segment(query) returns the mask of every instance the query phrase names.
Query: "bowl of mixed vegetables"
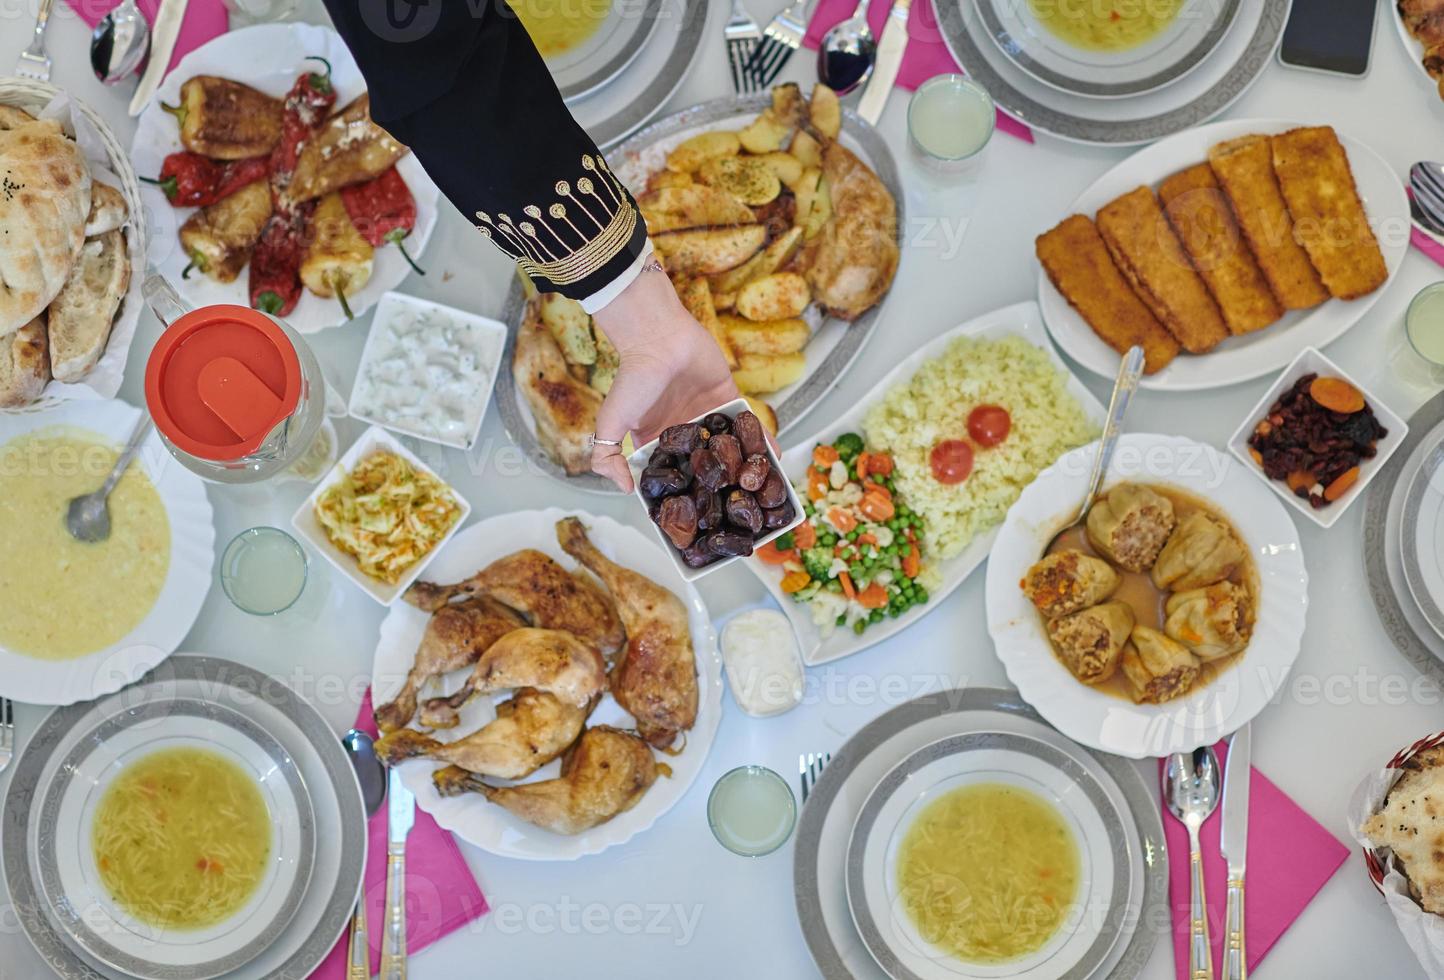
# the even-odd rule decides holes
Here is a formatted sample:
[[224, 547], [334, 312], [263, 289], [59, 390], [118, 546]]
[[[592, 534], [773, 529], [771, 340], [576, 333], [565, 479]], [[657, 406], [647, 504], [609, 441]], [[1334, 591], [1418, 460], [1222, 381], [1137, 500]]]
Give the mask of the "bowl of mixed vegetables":
[[862, 635], [868, 628], [929, 602], [928, 590], [920, 579], [928, 578], [922, 547], [924, 520], [897, 498], [893, 481], [894, 461], [888, 453], [867, 451], [862, 436], [846, 431], [829, 443], [816, 443], [804, 477], [795, 481], [806, 517], [802, 524], [755, 551], [756, 558], [780, 574], [779, 590], [797, 603], [807, 604], [813, 622], [825, 638], [841, 627]]

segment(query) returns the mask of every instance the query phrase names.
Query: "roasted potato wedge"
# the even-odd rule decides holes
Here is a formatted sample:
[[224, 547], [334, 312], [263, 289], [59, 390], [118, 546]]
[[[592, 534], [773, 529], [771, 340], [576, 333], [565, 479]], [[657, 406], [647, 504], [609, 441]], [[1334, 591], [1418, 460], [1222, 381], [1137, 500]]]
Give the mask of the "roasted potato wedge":
[[741, 143], [735, 131], [714, 130], [698, 134], [682, 142], [668, 154], [666, 166], [670, 170], [688, 173], [697, 171], [710, 160], [734, 156], [740, 151]]
[[529, 276], [524, 273], [518, 266], [515, 271], [515, 275], [523, 290], [524, 299], [531, 300], [537, 296], [538, 292], [534, 283]]
[[744, 394], [743, 396], [749, 407], [759, 419], [764, 427], [775, 438], [778, 434], [778, 422], [776, 414], [771, 405], [755, 397]]
[[732, 372], [734, 381], [740, 391], [747, 394], [765, 394], [777, 391], [794, 383], [800, 379], [805, 369], [805, 356], [800, 352], [779, 355], [739, 354], [739, 367]]
[[759, 321], [783, 320], [799, 316], [806, 308], [811, 299], [811, 293], [804, 276], [794, 272], [778, 272], [750, 282], [739, 291], [735, 304], [736, 312], [750, 320]]
[[773, 355], [794, 353], [803, 349], [810, 338], [811, 332], [809, 325], [800, 318], [766, 321], [754, 321], [732, 314], [721, 314], [718, 319], [732, 348], [738, 353]]
[[570, 364], [586, 366], [596, 363], [597, 349], [592, 333], [591, 318], [576, 301], [557, 293], [548, 293], [541, 296], [539, 312], [542, 320], [558, 344], [565, 358]]
[[819, 234], [833, 213], [829, 183], [825, 175], [819, 181], [808, 212], [803, 224], [806, 239], [810, 240]]
[[725, 191], [705, 185], [691, 185], [680, 187], [667, 187], [644, 193], [637, 202], [641, 209], [649, 231], [654, 234], [688, 228], [739, 225], [753, 223], [755, 219], [750, 208]]
[[770, 108], [761, 112], [753, 122], [739, 131], [738, 135], [742, 148], [753, 154], [764, 154], [783, 150], [790, 140], [794, 127], [780, 120]]
[[594, 330], [594, 337], [597, 350], [597, 360], [591, 368], [589, 383], [592, 388], [605, 396], [609, 392], [619, 367], [619, 352], [601, 330]]
[[807, 104], [797, 83], [790, 82], [772, 87], [772, 114], [787, 127], [795, 128], [801, 125], [807, 117]]
[[795, 190], [796, 206], [794, 220], [796, 226], [805, 229], [809, 216], [812, 212], [822, 178], [821, 170], [817, 168], [808, 168], [801, 177]]
[[766, 153], [757, 157], [758, 161], [769, 168], [788, 189], [794, 189], [796, 184], [801, 178], [804, 168], [800, 160], [789, 153], [779, 151]]
[[841, 130], [841, 106], [836, 92], [822, 83], [817, 83], [812, 91], [809, 107], [809, 120], [813, 128], [821, 135], [829, 139], [836, 139]]
[[720, 349], [729, 368], [737, 367], [737, 358], [729, 339], [721, 324], [712, 299], [710, 287], [706, 278], [698, 277], [686, 281], [677, 291], [682, 304], [693, 317], [710, 333]]
[[694, 183], [689, 173], [664, 169], [651, 174], [648, 179], [646, 187], [647, 192], [668, 187], [682, 187], [691, 185]]
[[702, 182], [728, 194], [745, 204], [753, 206], [765, 205], [775, 199], [781, 192], [781, 183], [778, 177], [767, 165], [752, 157], [716, 157], [706, 163], [697, 173]]
[[796, 158], [804, 166], [804, 171], [808, 169], [820, 169], [822, 165], [821, 146], [817, 139], [805, 130], [799, 130], [795, 135], [789, 147], [789, 153]]
[[710, 275], [724, 272], [741, 264], [761, 249], [767, 233], [762, 225], [754, 224], [720, 229], [693, 229], [662, 233], [653, 237], [654, 246], [660, 252], [669, 273], [675, 275]]
[[723, 305], [719, 302], [719, 308], [730, 308], [735, 302], [735, 293], [752, 281], [771, 274], [789, 263], [803, 242], [803, 229], [796, 226], [770, 243], [765, 248], [743, 264], [714, 278], [711, 283], [714, 300], [720, 295], [733, 295], [733, 300]]

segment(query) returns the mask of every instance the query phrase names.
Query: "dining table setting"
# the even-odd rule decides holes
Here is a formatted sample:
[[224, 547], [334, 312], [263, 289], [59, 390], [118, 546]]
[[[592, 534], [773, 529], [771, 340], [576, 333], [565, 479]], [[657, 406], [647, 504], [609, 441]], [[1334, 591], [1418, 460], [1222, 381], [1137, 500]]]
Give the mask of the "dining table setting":
[[[0, 74], [0, 980], [331, 980], [522, 976], [1095, 980], [1444, 977], [1444, 856], [1435, 794], [1444, 793], [1444, 172], [1444, 6], [1433, 0], [511, 0], [566, 106], [602, 154], [521, 219], [457, 210], [411, 149], [372, 120], [367, 78], [320, 0], [25, 0], [3, 12]], [[633, 491], [591, 470], [599, 409], [626, 362], [592, 312], [520, 274], [574, 223], [631, 197], [660, 268], [730, 369], [737, 397], [636, 440], [619, 437]]]

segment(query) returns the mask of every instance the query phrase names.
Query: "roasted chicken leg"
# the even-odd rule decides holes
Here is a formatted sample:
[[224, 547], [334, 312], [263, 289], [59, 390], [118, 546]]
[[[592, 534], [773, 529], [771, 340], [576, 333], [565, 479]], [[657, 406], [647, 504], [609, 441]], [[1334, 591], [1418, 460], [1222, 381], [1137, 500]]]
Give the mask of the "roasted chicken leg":
[[572, 475], [589, 472], [591, 449], [588, 437], [595, 429], [603, 395], [571, 374], [561, 348], [540, 317], [537, 300], [528, 303], [518, 330], [512, 372], [518, 390], [522, 393], [536, 421], [538, 439], [544, 449]]
[[833, 216], [805, 247], [806, 277], [815, 300], [835, 316], [852, 321], [878, 302], [890, 287], [898, 266], [896, 202], [873, 171], [840, 143], [831, 140], [823, 151], [823, 174], [831, 193]]

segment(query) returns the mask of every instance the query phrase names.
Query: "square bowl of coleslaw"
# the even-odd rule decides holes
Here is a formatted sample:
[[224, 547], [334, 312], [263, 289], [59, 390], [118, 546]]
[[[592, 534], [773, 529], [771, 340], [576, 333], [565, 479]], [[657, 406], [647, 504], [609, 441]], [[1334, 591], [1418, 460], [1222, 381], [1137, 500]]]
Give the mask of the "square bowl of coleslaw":
[[401, 597], [439, 550], [455, 534], [470, 514], [471, 505], [403, 444], [380, 426], [372, 426], [355, 442], [292, 517], [292, 526], [302, 539], [376, 601], [388, 607]]

